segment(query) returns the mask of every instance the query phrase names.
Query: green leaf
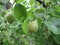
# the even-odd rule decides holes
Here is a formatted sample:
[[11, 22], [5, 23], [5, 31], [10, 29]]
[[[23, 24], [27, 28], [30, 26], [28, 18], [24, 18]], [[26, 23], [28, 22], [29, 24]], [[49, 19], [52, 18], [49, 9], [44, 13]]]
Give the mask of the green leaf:
[[27, 13], [26, 9], [23, 5], [18, 3], [18, 4], [15, 5], [14, 10], [14, 14], [17, 19], [20, 20], [23, 18], [26, 18], [27, 17]]
[[23, 2], [25, 0], [15, 0], [17, 4], [18, 3]]
[[28, 32], [28, 27], [27, 29], [28, 25], [28, 21], [26, 20], [24, 20], [23, 27], [22, 25], [23, 31], [26, 35]]
[[45, 24], [48, 28], [48, 30], [49, 30], [55, 34], [60, 34], [60, 19], [54, 18], [50, 19], [52, 20], [46, 21], [44, 22]]
[[28, 10], [27, 14], [27, 18], [33, 20], [34, 17], [33, 12], [34, 8], [32, 8]]
[[45, 14], [53, 14], [55, 10], [53, 9], [55, 8], [49, 8], [43, 12], [47, 13]]
[[60, 0], [51, 0], [52, 1], [55, 3], [57, 3], [59, 1], [60, 1]]
[[0, 6], [0, 10], [4, 10], [4, 8], [1, 4]]
[[48, 21], [45, 22], [45, 23], [48, 28], [48, 30], [49, 30], [55, 34], [59, 34], [59, 32], [57, 28], [56, 28], [54, 24]]
[[47, 4], [51, 1], [50, 0], [46, 1], [48, 0], [44, 0], [45, 4]]
[[54, 22], [54, 24], [58, 29], [59, 31], [60, 29], [60, 18], [51, 18], [50, 20], [53, 24]]
[[46, 17], [46, 14], [42, 13], [44, 12], [44, 8], [43, 7], [40, 9], [35, 9], [34, 13], [35, 17], [42, 19], [42, 17]]
[[60, 44], [60, 35], [54, 35], [54, 37], [53, 37], [56, 43]]
[[50, 36], [47, 40], [48, 45], [54, 45], [55, 44], [53, 38]]
[[35, 0], [30, 0], [30, 5], [33, 5]]
[[60, 15], [60, 5], [56, 5], [55, 8], [55, 13], [58, 15]]

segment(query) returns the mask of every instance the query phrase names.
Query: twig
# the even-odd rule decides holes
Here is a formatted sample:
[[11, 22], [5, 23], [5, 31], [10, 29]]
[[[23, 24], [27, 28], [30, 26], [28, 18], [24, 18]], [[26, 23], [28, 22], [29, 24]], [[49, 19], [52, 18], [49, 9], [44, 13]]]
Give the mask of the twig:
[[38, 1], [41, 5], [42, 3], [43, 7], [47, 8], [47, 5], [45, 5], [44, 1], [39, 0], [35, 0]]

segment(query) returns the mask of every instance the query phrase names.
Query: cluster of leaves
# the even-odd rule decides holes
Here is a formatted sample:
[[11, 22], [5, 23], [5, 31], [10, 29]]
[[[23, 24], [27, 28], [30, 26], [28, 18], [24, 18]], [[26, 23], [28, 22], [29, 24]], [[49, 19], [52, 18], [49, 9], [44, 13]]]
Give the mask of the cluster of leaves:
[[[60, 0], [48, 0], [48, 1], [47, 0], [29, 0], [27, 1], [27, 0], [15, 0], [14, 3], [12, 4], [13, 7], [11, 7], [8, 10], [6, 9], [6, 5], [4, 5], [4, 4], [7, 4], [7, 2], [9, 2], [9, 0], [2, 0], [0, 1], [0, 45], [60, 45]], [[30, 28], [31, 30], [28, 29], [28, 25], [30, 22], [35, 22], [35, 23], [31, 23], [31, 27]], [[34, 29], [33, 32], [31, 31], [32, 29]], [[34, 20], [37, 20], [37, 22], [35, 22]], [[47, 7], [43, 6], [46, 5]], [[39, 23], [36, 25], [37, 22]], [[41, 4], [40, 2], [42, 2]], [[2, 2], [3, 4], [1, 4]], [[38, 27], [36, 28], [36, 26]], [[37, 31], [35, 29], [37, 29]], [[35, 29], [34, 28], [35, 27]]]

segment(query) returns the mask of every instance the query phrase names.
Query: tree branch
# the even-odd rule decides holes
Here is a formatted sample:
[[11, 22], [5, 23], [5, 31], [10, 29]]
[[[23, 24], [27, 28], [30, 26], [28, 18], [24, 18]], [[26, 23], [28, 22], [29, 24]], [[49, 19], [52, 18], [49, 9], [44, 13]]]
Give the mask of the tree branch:
[[44, 0], [43, 2], [40, 0], [35, 0], [38, 2], [43, 5], [43, 7], [47, 8], [47, 5], [44, 4]]

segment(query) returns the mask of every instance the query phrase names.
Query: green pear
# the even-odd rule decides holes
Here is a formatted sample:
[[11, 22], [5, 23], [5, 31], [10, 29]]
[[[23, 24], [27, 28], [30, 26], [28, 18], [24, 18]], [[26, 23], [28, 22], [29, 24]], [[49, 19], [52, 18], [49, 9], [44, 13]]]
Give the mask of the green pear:
[[33, 20], [35, 21], [29, 22], [28, 26], [28, 30], [31, 32], [37, 32], [38, 30], [38, 24], [37, 20]]

